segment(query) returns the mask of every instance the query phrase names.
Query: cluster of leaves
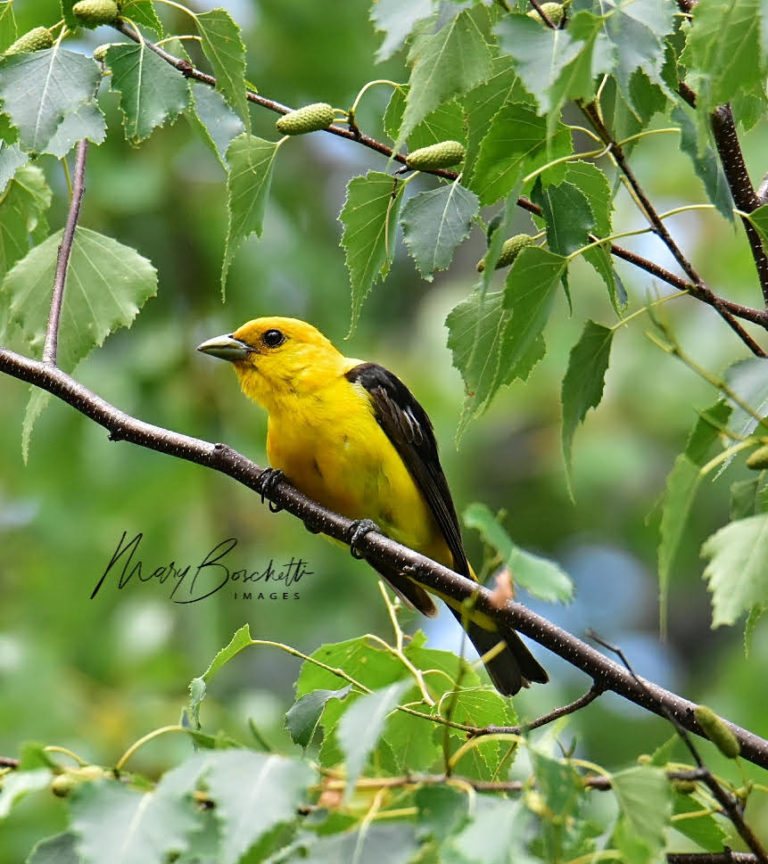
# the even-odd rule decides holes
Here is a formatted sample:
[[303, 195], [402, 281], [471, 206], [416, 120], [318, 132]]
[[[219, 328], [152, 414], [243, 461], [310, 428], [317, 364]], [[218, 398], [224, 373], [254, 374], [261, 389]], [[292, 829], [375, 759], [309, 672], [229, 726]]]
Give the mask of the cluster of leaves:
[[[66, 762], [54, 749], [28, 744], [18, 769], [4, 777], [0, 795], [0, 818], [30, 793], [66, 798], [66, 830], [37, 844], [27, 863], [87, 864], [108, 860], [126, 862], [179, 862], [334, 861], [368, 860], [485, 862], [569, 860], [594, 853], [611, 854], [627, 862], [653, 861], [661, 850], [677, 846], [717, 852], [727, 837], [715, 804], [697, 784], [669, 780], [668, 772], [686, 767], [669, 761], [675, 739], [634, 766], [614, 774], [553, 753], [555, 741], [551, 734], [527, 737], [508, 731], [473, 737], [467, 731], [516, 722], [514, 710], [499, 694], [481, 685], [476, 672], [453, 654], [427, 649], [419, 632], [403, 649], [401, 632], [396, 646], [368, 636], [323, 647], [306, 658], [296, 685], [297, 700], [284, 719], [297, 751], [285, 756], [248, 745], [199, 729], [201, 703], [213, 675], [241, 651], [258, 644], [244, 626], [190, 687], [191, 699], [181, 725], [155, 731], [130, 748], [113, 769]], [[186, 734], [197, 751], [154, 782], [124, 767], [141, 744], [167, 732]], [[512, 772], [520, 780], [505, 782], [518, 755]]]

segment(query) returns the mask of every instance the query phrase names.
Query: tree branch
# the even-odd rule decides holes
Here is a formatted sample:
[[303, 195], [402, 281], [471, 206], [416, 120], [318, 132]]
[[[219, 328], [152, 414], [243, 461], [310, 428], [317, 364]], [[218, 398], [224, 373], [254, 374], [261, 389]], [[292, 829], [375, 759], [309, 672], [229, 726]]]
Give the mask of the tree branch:
[[[768, 312], [749, 308], [718, 297], [701, 283], [694, 286], [647, 259], [612, 242], [609, 247], [611, 253], [681, 290], [688, 290], [693, 297], [714, 307], [756, 356], [766, 356], [765, 352], [733, 318], [743, 318], [768, 330]], [[186, 60], [179, 59], [148, 39], [142, 40], [133, 28], [123, 20], [119, 20], [112, 26], [136, 43], [142, 42], [160, 57], [187, 77], [213, 87], [217, 86], [216, 78], [199, 70]], [[325, 132], [357, 142], [374, 151], [404, 165], [406, 157], [384, 143], [362, 133], [357, 129], [349, 129], [336, 125], [330, 125]], [[247, 90], [247, 97], [250, 102], [280, 114], [287, 114], [292, 108]], [[541, 216], [541, 208], [522, 195], [517, 201], [518, 207]], [[454, 182], [460, 174], [448, 169], [435, 169], [427, 172]], [[591, 242], [601, 239], [590, 235]]]
[[88, 139], [82, 139], [77, 146], [73, 190], [62, 240], [58, 250], [56, 269], [42, 358], [44, 362], [55, 365], [57, 360], [59, 326], [69, 261], [71, 254], [77, 222], [85, 190], [84, 178], [88, 144]]
[[[693, 714], [696, 704], [643, 679], [636, 679], [624, 668], [574, 636], [518, 603], [509, 601], [500, 609], [496, 607], [492, 593], [485, 588], [376, 532], [369, 532], [357, 543], [358, 549], [374, 562], [385, 562], [427, 586], [460, 601], [471, 597], [477, 609], [514, 627], [589, 675], [599, 689], [611, 691], [653, 713], [666, 717], [671, 716], [685, 729], [705, 737]], [[108, 430], [112, 440], [122, 440], [206, 466], [225, 474], [261, 494], [264, 470], [226, 445], [214, 444], [141, 421], [119, 410], [56, 367], [0, 347], [0, 371], [48, 391]], [[299, 518], [314, 532], [321, 532], [348, 544], [350, 530], [355, 523], [316, 504], [285, 481], [271, 483], [265, 497]], [[739, 740], [743, 758], [768, 769], [768, 741], [728, 721], [724, 721]]]

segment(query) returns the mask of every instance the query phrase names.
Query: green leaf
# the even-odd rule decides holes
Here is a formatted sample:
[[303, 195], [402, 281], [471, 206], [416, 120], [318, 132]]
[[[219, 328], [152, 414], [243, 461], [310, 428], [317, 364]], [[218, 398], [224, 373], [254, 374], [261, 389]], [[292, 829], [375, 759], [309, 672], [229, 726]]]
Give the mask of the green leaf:
[[201, 40], [201, 46], [212, 67], [217, 80], [216, 86], [243, 121], [247, 130], [250, 131], [250, 118], [246, 93], [245, 70], [245, 47], [240, 36], [240, 29], [227, 11], [221, 8], [194, 15], [195, 21]]
[[585, 788], [580, 776], [571, 765], [567, 762], [554, 759], [540, 752], [534, 750], [531, 754], [536, 785], [550, 811], [558, 815], [558, 826], [568, 821], [578, 806], [585, 793]]
[[432, 15], [433, 11], [432, 0], [378, 0], [371, 7], [370, 19], [376, 30], [385, 34], [382, 43], [376, 53], [376, 61], [381, 62], [390, 58], [401, 47], [411, 34], [416, 24]]
[[[154, 267], [136, 251], [102, 234], [79, 226], [75, 234], [62, 307], [58, 359], [59, 367], [70, 372], [93, 348], [101, 345], [107, 336], [117, 328], [130, 326], [144, 302], [157, 292], [157, 275]], [[1, 288], [10, 307], [10, 320], [21, 328], [29, 345], [38, 350], [43, 346], [58, 250], [62, 235], [61, 230], [33, 249], [9, 271]]]
[[491, 52], [486, 40], [488, 29], [488, 13], [482, 6], [460, 12], [435, 33], [420, 35], [414, 39], [407, 59], [412, 67], [407, 103], [399, 136], [400, 140], [407, 139], [411, 131], [439, 105], [467, 92], [488, 77], [491, 64]]
[[82, 864], [82, 860], [77, 850], [76, 843], [76, 837], [73, 832], [67, 831], [40, 841], [34, 847], [26, 860], [25, 864]]
[[689, 71], [688, 82], [697, 93], [697, 114], [705, 118], [721, 103], [734, 102], [737, 112], [745, 97], [756, 96], [763, 98], [764, 75], [760, 47], [760, 0], [734, 0], [725, 4], [719, 0], [699, 0], [680, 61]]
[[82, 104], [65, 116], [48, 143], [45, 152], [59, 159], [63, 159], [76, 143], [85, 138], [96, 144], [102, 144], [106, 136], [106, 130], [103, 116], [98, 105], [92, 102]]
[[685, 450], [677, 458], [674, 466], [667, 479], [662, 508], [658, 554], [660, 602], [660, 614], [663, 630], [666, 626], [667, 600], [670, 576], [677, 552], [680, 545], [695, 496], [702, 478], [700, 470], [707, 462], [711, 449], [718, 439], [718, 427], [727, 424], [731, 411], [730, 406], [721, 401], [702, 413], [690, 434]]
[[[77, 122], [69, 121], [69, 150], [78, 139], [71, 136], [75, 134], [98, 143], [104, 138], [104, 119], [99, 109], [95, 107], [94, 94], [102, 76], [98, 64], [90, 58], [55, 47], [30, 53], [3, 57], [0, 61], [0, 99], [3, 103], [3, 109], [19, 132], [21, 144], [24, 149], [37, 154], [50, 152], [61, 157], [65, 135], [59, 128], [68, 121], [69, 115], [77, 114]], [[93, 103], [89, 112], [81, 110], [86, 103]], [[57, 133], [55, 152], [49, 148]]]
[[235, 864], [262, 837], [277, 826], [297, 820], [297, 808], [307, 803], [307, 786], [314, 780], [314, 774], [308, 765], [298, 760], [276, 755], [267, 755], [246, 750], [217, 751], [208, 755], [208, 768], [204, 776], [204, 783], [215, 806], [215, 814], [220, 826], [221, 839], [218, 864]]
[[768, 204], [764, 204], [749, 214], [749, 220], [754, 226], [758, 232], [763, 245], [768, 246]]
[[155, 11], [152, 0], [124, 0], [121, 4], [121, 14], [136, 24], [147, 27], [155, 31], [158, 35], [162, 36], [164, 32], [162, 24]]
[[349, 862], [387, 862], [387, 864], [410, 864], [420, 849], [413, 826], [399, 820], [397, 824], [378, 824], [364, 820], [353, 830], [321, 836], [306, 843], [306, 860], [314, 864], [339, 864]]
[[503, 560], [504, 567], [510, 572], [515, 585], [548, 602], [569, 602], [573, 595], [573, 584], [570, 578], [556, 563], [523, 550], [514, 543], [498, 520], [486, 505], [479, 503], [473, 503], [463, 512], [463, 520], [466, 525], [479, 531], [484, 541], [495, 549]]
[[642, 70], [649, 80], [666, 88], [661, 72], [665, 59], [665, 36], [673, 30], [676, 11], [674, 5], [663, 0], [648, 0], [642, 3], [630, 3], [613, 0], [604, 7], [607, 13], [603, 19], [603, 32], [612, 49], [613, 61], [613, 72], [629, 103], [634, 103], [631, 81], [637, 69]]
[[30, 770], [18, 770], [5, 775], [0, 786], [0, 819], [4, 819], [8, 816], [16, 802], [29, 793], [45, 789], [50, 785], [52, 775], [50, 770], [46, 768], [41, 768]]
[[191, 102], [188, 116], [200, 133], [203, 140], [216, 157], [223, 168], [227, 170], [225, 159], [227, 149], [234, 138], [244, 132], [244, 125], [238, 116], [232, 111], [219, 91], [198, 82], [191, 82]]
[[572, 17], [566, 29], [550, 29], [524, 15], [508, 15], [501, 18], [495, 29], [502, 50], [510, 56], [526, 88], [536, 100], [540, 113], [549, 119], [547, 125], [551, 129], [561, 107], [567, 100], [578, 99], [590, 100], [595, 92], [595, 78], [598, 73], [608, 71], [609, 67], [608, 57], [601, 40], [602, 19], [582, 10]]
[[244, 133], [232, 139], [226, 153], [228, 167], [227, 184], [228, 206], [228, 229], [222, 266], [221, 281], [223, 296], [230, 265], [239, 246], [252, 233], [261, 236], [265, 211], [270, 188], [278, 144]]
[[189, 99], [188, 81], [143, 43], [113, 45], [107, 50], [106, 61], [112, 72], [110, 89], [119, 93], [126, 140], [133, 144], [137, 144], [150, 136], [154, 129], [175, 118], [188, 107]]
[[529, 98], [509, 58], [503, 56], [494, 59], [491, 69], [491, 74], [488, 79], [465, 95], [462, 100], [466, 115], [467, 132], [466, 139], [467, 153], [464, 164], [464, 177], [471, 177], [474, 171], [474, 167], [481, 143], [488, 133], [492, 119], [505, 103], [524, 103]]
[[664, 769], [650, 766], [636, 766], [612, 775], [611, 784], [617, 798], [622, 815], [634, 836], [645, 844], [655, 853], [664, 848], [664, 832], [670, 822], [672, 807], [670, 785]]
[[[514, 103], [505, 105], [494, 117], [481, 145], [470, 184], [470, 188], [477, 193], [482, 204], [491, 204], [510, 193], [518, 181], [524, 174], [550, 161], [572, 153], [571, 133], [564, 125], [558, 124], [552, 136], [548, 137], [545, 119], [537, 116], [535, 110], [527, 104]], [[555, 173], [552, 179], [559, 179]]]
[[[748, 412], [735, 402], [731, 419], [731, 427], [738, 437], [747, 437], [755, 431], [758, 425], [756, 417], [763, 418], [768, 417], [768, 362], [763, 358], [752, 357], [734, 364], [726, 370], [725, 378], [728, 385], [745, 404], [751, 407], [752, 411]], [[761, 435], [768, 431], [768, 427], [761, 423]]]
[[345, 688], [334, 690], [316, 690], [300, 698], [287, 712], [285, 718], [285, 726], [294, 742], [305, 748], [310, 744], [326, 704], [331, 699], [343, 700], [349, 694], [352, 685], [348, 684]]
[[459, 184], [458, 180], [450, 184], [443, 184], [437, 189], [420, 193], [411, 198], [404, 207], [401, 219], [405, 243], [423, 278], [432, 281], [434, 271], [448, 269], [451, 263], [455, 249], [469, 234], [472, 220], [480, 207], [476, 196]]
[[768, 608], [768, 604], [759, 604], [753, 607], [749, 612], [745, 626], [744, 639], [744, 644], [745, 658], [749, 658], [752, 646], [752, 641], [755, 629], [759, 621]]
[[17, 30], [13, 10], [13, 0], [3, 0], [0, 4], [0, 53], [4, 52], [17, 38]]
[[709, 537], [702, 547], [702, 555], [710, 560], [703, 574], [712, 595], [713, 613], [712, 627], [733, 624], [743, 613], [748, 612], [755, 606], [768, 604], [768, 527], [768, 512], [732, 522]]
[[[439, 759], [442, 753], [441, 742], [436, 740], [435, 725], [429, 721], [413, 716], [401, 711], [394, 711], [389, 716], [381, 737], [390, 747], [397, 763], [398, 770], [404, 772], [428, 771]], [[408, 696], [404, 701], [413, 702]], [[434, 680], [438, 676], [431, 676]], [[426, 705], [424, 710], [429, 711]], [[416, 692], [414, 687], [414, 698]]]
[[681, 127], [681, 148], [692, 160], [695, 172], [703, 184], [711, 202], [722, 215], [730, 221], [734, 221], [732, 196], [717, 156], [711, 147], [707, 146], [700, 152], [697, 128], [693, 117], [694, 111], [681, 103], [673, 109], [671, 117]]
[[483, 864], [507, 864], [511, 861], [530, 861], [526, 847], [527, 830], [530, 816], [522, 801], [492, 797], [488, 795], [478, 795], [476, 799], [474, 817], [462, 831], [449, 843], [448, 848], [456, 850], [462, 861], [483, 862]]
[[189, 686], [190, 702], [187, 711], [194, 728], [200, 729], [199, 711], [200, 706], [206, 694], [207, 684], [219, 670], [252, 642], [249, 625], [245, 624], [237, 630], [228, 644], [218, 651], [203, 675], [192, 679]]
[[414, 797], [415, 803], [419, 810], [418, 824], [421, 831], [428, 834], [437, 841], [442, 841], [454, 834], [459, 825], [465, 822], [469, 813], [468, 797], [462, 791], [450, 786], [422, 786], [417, 789]]
[[550, 313], [555, 290], [566, 270], [567, 262], [563, 257], [540, 247], [530, 246], [523, 249], [512, 264], [507, 277], [504, 298], [504, 307], [512, 312], [509, 349], [502, 362], [509, 367], [510, 372], [520, 377], [527, 376], [531, 367], [529, 363], [530, 351], [541, 335]]
[[[440, 105], [412, 130], [406, 140], [410, 151], [447, 140], [456, 140], [463, 142], [465, 135], [465, 124], [462, 106], [454, 100]], [[394, 90], [386, 109], [383, 120], [384, 128], [387, 134], [396, 140], [405, 108], [408, 88], [403, 86]]]
[[40, 228], [47, 233], [47, 223], [44, 216], [51, 204], [52, 194], [41, 169], [36, 166], [24, 165], [18, 169], [7, 187], [0, 204], [0, 279], [4, 278], [8, 270], [29, 252], [31, 237], [36, 237]]
[[417, 631], [412, 638], [406, 648], [404, 653], [414, 666], [425, 672], [425, 680], [433, 696], [437, 699], [456, 688], [454, 683], [459, 677], [463, 686], [469, 688], [481, 686], [481, 679], [477, 672], [473, 670], [471, 666], [452, 652], [433, 649], [425, 647], [426, 639], [421, 631]]
[[352, 300], [350, 332], [355, 329], [363, 303], [378, 278], [387, 275], [394, 253], [396, 224], [404, 186], [387, 173], [369, 171], [365, 176], [352, 178], [347, 187], [347, 196], [339, 217], [344, 227], [341, 243], [345, 250], [346, 262], [350, 277]]
[[[453, 720], [462, 724], [482, 728], [491, 725], [514, 725], [518, 720], [510, 701], [489, 687], [485, 689], [460, 689], [451, 700]], [[476, 746], [466, 750], [463, 756], [454, 764], [458, 774], [480, 780], [491, 780], [497, 776], [502, 766], [501, 757], [507, 758], [509, 748], [494, 740], [484, 740], [480, 738]], [[465, 734], [451, 731], [450, 735], [454, 753], [465, 744], [467, 739]], [[444, 730], [439, 730], [434, 734], [441, 743], [444, 739]]]
[[568, 255], [587, 244], [589, 234], [595, 226], [594, 216], [586, 197], [577, 187], [567, 181], [556, 185], [544, 185], [537, 182], [533, 189], [532, 200], [541, 206], [547, 232], [547, 240], [550, 250], [560, 255]]
[[143, 864], [148, 861], [166, 860], [171, 854], [183, 852], [190, 846], [190, 835], [199, 830], [195, 806], [190, 796], [177, 794], [171, 789], [165, 790], [162, 779], [155, 791], [145, 793], [117, 781], [88, 782], [77, 789], [71, 800], [71, 827], [78, 839], [77, 847], [84, 864], [94, 864], [108, 860], [115, 861], [118, 849], [120, 864]]
[[605, 375], [609, 365], [613, 334], [613, 330], [588, 319], [578, 341], [571, 350], [567, 370], [563, 380], [561, 393], [562, 411], [562, 450], [569, 487], [571, 482], [572, 446], [573, 439], [577, 426], [583, 422], [589, 409], [597, 407], [602, 399]]
[[[0, 194], [1, 196], [19, 168], [26, 164], [29, 160], [28, 154], [24, 153], [16, 143], [7, 145], [3, 142], [0, 146]], [[0, 207], [5, 206], [5, 198], [0, 198]]]
[[674, 815], [685, 817], [672, 820], [673, 828], [697, 844], [707, 852], [716, 853], [723, 849], [728, 835], [714, 813], [702, 812], [701, 803], [692, 796], [676, 793], [674, 797]]
[[349, 799], [361, 774], [383, 731], [388, 716], [398, 704], [404, 692], [412, 685], [408, 680], [394, 683], [382, 689], [362, 696], [346, 711], [338, 726], [338, 739], [346, 758], [346, 774], [345, 801]]

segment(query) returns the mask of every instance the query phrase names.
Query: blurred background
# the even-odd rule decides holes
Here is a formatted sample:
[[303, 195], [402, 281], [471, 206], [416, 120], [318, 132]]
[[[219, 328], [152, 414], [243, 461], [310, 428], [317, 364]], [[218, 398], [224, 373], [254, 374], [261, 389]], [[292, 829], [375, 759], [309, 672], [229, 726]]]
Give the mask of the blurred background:
[[[573, 316], [560, 298], [547, 331], [548, 354], [526, 382], [508, 387], [455, 447], [464, 389], [446, 346], [445, 316], [470, 291], [485, 241], [479, 228], [459, 251], [451, 271], [428, 283], [419, 278], [401, 242], [392, 272], [367, 300], [357, 332], [348, 341], [349, 293], [338, 219], [348, 179], [369, 169], [387, 170], [385, 158], [333, 136], [313, 133], [280, 149], [262, 240], [248, 240], [236, 257], [222, 304], [219, 277], [226, 226], [224, 173], [184, 117], [134, 150], [121, 137], [116, 97], [105, 89], [101, 101], [110, 123], [106, 144], [90, 149], [82, 223], [134, 247], [158, 267], [160, 288], [129, 330], [113, 336], [77, 369], [77, 377], [114, 405], [144, 420], [208, 440], [224, 441], [265, 465], [265, 414], [242, 397], [231, 368], [195, 352], [197, 344], [262, 314], [294, 315], [313, 322], [348, 354], [387, 365], [407, 382], [431, 415], [459, 513], [476, 500], [506, 511], [505, 526], [517, 544], [558, 561], [577, 583], [570, 607], [531, 606], [581, 636], [589, 626], [622, 647], [638, 672], [766, 736], [768, 720], [758, 686], [768, 672], [768, 626], [759, 624], [746, 662], [741, 627], [712, 631], [699, 545], [728, 518], [728, 488], [742, 469], [733, 467], [716, 483], [704, 482], [672, 577], [668, 640], [659, 639], [656, 563], [659, 495], [697, 414], [718, 398], [709, 386], [647, 340], [648, 319], [641, 315], [616, 335], [604, 401], [575, 435], [573, 502], [568, 496], [560, 451], [560, 385], [570, 351], [588, 316], [611, 326], [617, 319], [593, 271], [577, 263], [571, 273]], [[123, 443], [110, 443], [104, 430], [54, 400], [36, 424], [27, 466], [21, 460], [21, 424], [30, 390], [17, 381], [0, 377], [0, 592], [0, 754], [14, 757], [27, 739], [70, 748], [89, 761], [112, 765], [133, 741], [155, 728], [178, 721], [189, 683], [245, 621], [254, 637], [285, 642], [305, 652], [370, 631], [388, 638], [392, 632], [371, 570], [285, 514], [272, 515], [255, 495], [222, 475]], [[362, 85], [374, 78], [405, 79], [402, 57], [377, 66], [372, 62], [378, 43], [365, 4], [345, 0], [329, 16], [327, 6], [288, 0], [223, 2], [243, 28], [250, 78], [262, 94], [293, 106], [320, 100], [348, 108]], [[196, 566], [220, 540], [237, 538], [231, 566], [255, 571], [301, 558], [310, 572], [294, 586], [299, 598], [243, 600], [227, 589], [189, 606], [172, 602], [169, 584], [131, 582], [120, 591], [113, 573], [89, 600], [123, 533], [143, 535], [137, 555], [147, 571], [171, 563]], [[203, 727], [251, 742], [250, 721], [275, 748], [291, 747], [282, 726], [299, 663], [276, 649], [248, 649], [218, 675], [202, 708]], [[709, 210], [677, 215], [667, 224], [714, 291], [751, 306], [761, 301], [743, 234]], [[611, 768], [653, 749], [672, 734], [664, 723], [608, 695], [574, 718], [563, 740], [578, 739], [579, 754]], [[656, 135], [642, 142], [631, 155], [636, 172], [660, 211], [706, 199], [674, 135]], [[710, 309], [684, 297], [663, 307], [682, 344], [704, 367], [717, 374], [747, 351]], [[514, 700], [520, 716], [530, 718], [579, 695], [590, 681], [543, 649], [536, 650], [553, 681]], [[18, 860], [41, 835], [41, 819], [57, 829], [58, 809], [34, 796], [8, 822], [14, 842], [0, 845], [0, 862]], [[188, 741], [167, 737], [141, 750], [131, 764], [153, 776], [189, 750]], [[667, 290], [648, 276], [618, 262], [632, 311]], [[405, 616], [409, 628], [426, 627], [431, 646], [459, 650], [460, 633], [445, 613], [436, 622]], [[14, 7], [21, 30], [58, 19], [55, 0], [19, 1]], [[358, 118], [363, 129], [377, 136], [390, 90], [378, 86], [367, 93]], [[763, 122], [743, 138], [753, 179], [764, 174], [768, 127]], [[57, 196], [50, 227], [64, 224], [66, 200], [62, 169], [52, 159], [43, 163]], [[616, 231], [643, 226], [626, 196], [618, 194]], [[646, 235], [625, 244], [671, 268], [665, 253]], [[254, 134], [275, 139], [274, 114], [253, 109]], [[470, 559], [481, 564], [485, 552], [477, 535], [466, 532]], [[114, 37], [108, 29], [85, 35], [84, 51]], [[189, 21], [163, 8], [169, 28], [189, 29]], [[531, 230], [530, 219], [521, 211], [515, 230]]]

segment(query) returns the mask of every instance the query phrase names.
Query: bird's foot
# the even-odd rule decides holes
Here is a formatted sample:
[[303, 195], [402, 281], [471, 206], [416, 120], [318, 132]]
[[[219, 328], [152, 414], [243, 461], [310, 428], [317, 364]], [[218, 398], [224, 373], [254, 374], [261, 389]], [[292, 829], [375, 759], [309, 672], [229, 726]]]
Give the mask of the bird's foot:
[[381, 533], [381, 529], [376, 523], [369, 519], [363, 519], [354, 521], [348, 532], [348, 541], [353, 558], [360, 559], [364, 558], [364, 554], [359, 550], [358, 545], [368, 533], [373, 532]]
[[[259, 492], [261, 496], [262, 503], [265, 503], [265, 497], [274, 490], [277, 485], [285, 479], [284, 472], [279, 469], [270, 468], [266, 468], [261, 475], [260, 481]], [[281, 511], [282, 507], [269, 500], [269, 510], [274, 513]]]

